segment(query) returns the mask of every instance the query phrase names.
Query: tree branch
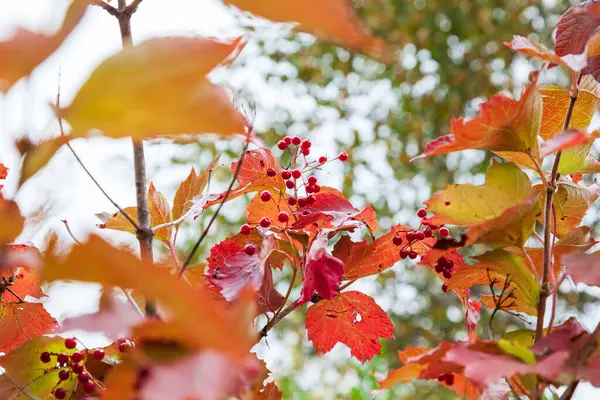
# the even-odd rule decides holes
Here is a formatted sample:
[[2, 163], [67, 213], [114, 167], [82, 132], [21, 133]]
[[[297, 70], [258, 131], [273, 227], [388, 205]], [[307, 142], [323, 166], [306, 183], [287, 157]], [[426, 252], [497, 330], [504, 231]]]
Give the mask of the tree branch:
[[102, 8], [110, 14], [114, 16], [117, 16], [118, 12], [118, 10], [114, 7], [108, 4], [102, 0], [91, 0], [89, 4]]
[[560, 398], [560, 400], [570, 400], [573, 396], [578, 386], [579, 382], [580, 381], [575, 381], [568, 385], [567, 389], [563, 393]]

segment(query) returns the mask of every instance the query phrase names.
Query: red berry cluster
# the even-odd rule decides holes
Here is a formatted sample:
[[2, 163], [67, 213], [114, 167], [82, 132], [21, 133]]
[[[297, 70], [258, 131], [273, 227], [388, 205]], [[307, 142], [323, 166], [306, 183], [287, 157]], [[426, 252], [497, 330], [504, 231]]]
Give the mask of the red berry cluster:
[[435, 236], [433, 235], [437, 232], [441, 238], [450, 237], [450, 233], [448, 229], [444, 227], [435, 226], [426, 220], [428, 212], [425, 208], [422, 208], [417, 211], [417, 216], [422, 219], [418, 229], [406, 232], [405, 236], [407, 243], [404, 243], [402, 238], [400, 235], [396, 235], [393, 239], [393, 243], [397, 246], [404, 245], [400, 251], [400, 256], [403, 260], [407, 258], [414, 259], [418, 258], [418, 253], [412, 249], [412, 245], [415, 241], [419, 241]]
[[454, 383], [454, 374], [452, 373], [449, 373], [445, 374], [440, 374], [437, 378], [438, 381], [442, 383], [446, 382], [445, 383], [449, 386], [452, 386]]
[[449, 279], [452, 277], [452, 273], [454, 272], [454, 262], [446, 257], [442, 256], [437, 261], [435, 267], [435, 271], [438, 273], [442, 274], [444, 278]]

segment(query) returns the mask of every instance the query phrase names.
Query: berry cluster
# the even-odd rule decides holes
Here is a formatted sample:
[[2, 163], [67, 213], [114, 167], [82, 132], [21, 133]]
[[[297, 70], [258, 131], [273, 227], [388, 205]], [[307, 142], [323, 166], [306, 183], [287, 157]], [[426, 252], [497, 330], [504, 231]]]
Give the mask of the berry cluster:
[[442, 274], [444, 278], [449, 279], [452, 277], [452, 273], [454, 272], [454, 263], [452, 260], [445, 258], [447, 257], [441, 256], [437, 261], [435, 267], [435, 271], [438, 273]]
[[418, 257], [418, 253], [412, 249], [412, 244], [416, 241], [420, 241], [432, 237], [437, 232], [439, 236], [443, 238], [450, 237], [450, 231], [445, 227], [441, 227], [433, 225], [426, 220], [428, 212], [425, 208], [422, 208], [417, 211], [417, 216], [422, 219], [418, 229], [406, 232], [405, 237], [407, 242], [406, 244], [398, 233], [393, 239], [393, 243], [397, 246], [403, 246], [399, 254], [402, 259], [410, 258], [411, 259], [415, 259]]
[[448, 386], [452, 386], [454, 383], [454, 374], [452, 373], [449, 373], [445, 374], [440, 374], [437, 378], [437, 379], [440, 383], [444, 383], [445, 382]]

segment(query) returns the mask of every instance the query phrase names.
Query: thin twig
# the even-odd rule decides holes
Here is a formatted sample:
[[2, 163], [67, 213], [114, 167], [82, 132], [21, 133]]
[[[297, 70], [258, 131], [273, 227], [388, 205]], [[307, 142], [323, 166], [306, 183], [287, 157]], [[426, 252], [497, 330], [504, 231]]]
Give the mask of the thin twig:
[[135, 300], [131, 295], [131, 294], [127, 292], [124, 288], [120, 288], [120, 289], [125, 296], [128, 302], [132, 307], [141, 317], [145, 317], [144, 313], [139, 306]]
[[[293, 288], [297, 274], [298, 269], [297, 268], [293, 268], [293, 274], [291, 278], [289, 286], [283, 301], [279, 309], [275, 312], [273, 318], [266, 324], [268, 325], [273, 321], [277, 320], [277, 319], [281, 313], [285, 306], [288, 300]], [[263, 329], [267, 328], [266, 329], [267, 332], [270, 328], [264, 327]]]
[[[555, 290], [556, 284], [556, 280], [554, 272], [554, 266], [552, 261], [550, 268], [550, 274], [552, 286], [551, 292], [552, 298], [552, 302], [551, 315], [549, 323], [546, 334], [550, 334], [552, 331], [556, 312], [558, 291]], [[553, 204], [552, 208], [553, 220], [553, 236], [556, 237], [557, 235], [557, 221], [556, 210]], [[554, 252], [555, 243], [553, 239], [551, 249], [553, 256]]]
[[32, 400], [40, 400], [40, 399], [32, 395], [24, 388], [19, 385], [11, 376], [7, 374], [6, 370], [1, 374], [4, 376], [16, 387], [17, 387], [22, 394], [28, 398]]
[[8, 291], [10, 293], [16, 298], [18, 299], [19, 303], [24, 303], [25, 301], [16, 293], [9, 287], [5, 287], [4, 289]]
[[102, 0], [91, 0], [90, 3], [92, 5], [97, 6], [102, 8], [110, 14], [116, 17], [119, 12], [116, 8], [108, 4]]
[[548, 182], [542, 167], [537, 159], [530, 153], [527, 153], [534, 164], [537, 172], [541, 179], [544, 187], [548, 187]]
[[132, 14], [137, 11], [137, 9], [140, 4], [143, 0], [133, 0], [131, 4], [127, 7], [126, 11]]
[[[557, 174], [562, 152], [558, 152], [555, 158], [550, 177], [550, 181], [546, 189], [546, 195], [544, 209], [544, 256], [542, 282], [538, 304], [535, 342], [539, 341], [544, 335], [544, 321], [547, 299], [551, 290], [550, 286], [550, 274], [554, 274], [551, 270], [552, 258], [552, 242], [554, 239], [551, 234], [551, 227], [553, 198], [556, 191]], [[573, 111], [578, 95], [578, 82], [573, 82], [569, 103], [562, 131], [566, 131], [570, 124]]]
[[260, 338], [266, 337], [268, 332], [289, 314], [293, 311], [300, 306], [298, 299], [284, 309], [272, 319], [263, 327], [259, 333]]
[[219, 214], [221, 209], [229, 196], [240, 172], [251, 138], [250, 132], [248, 132], [246, 142], [231, 181], [219, 204], [218, 208], [215, 211], [206, 227], [203, 231], [185, 260], [179, 271], [178, 276], [181, 277], [189, 266], [195, 253], [198, 249], [200, 245], [207, 235], [209, 230]]
[[82, 243], [76, 238], [71, 230], [67, 220], [65, 219], [61, 220], [64, 224], [68, 233], [75, 243], [79, 245], [82, 245]]
[[563, 393], [560, 398], [560, 400], [570, 400], [573, 396], [577, 388], [580, 381], [577, 380], [568, 385], [567, 389]]

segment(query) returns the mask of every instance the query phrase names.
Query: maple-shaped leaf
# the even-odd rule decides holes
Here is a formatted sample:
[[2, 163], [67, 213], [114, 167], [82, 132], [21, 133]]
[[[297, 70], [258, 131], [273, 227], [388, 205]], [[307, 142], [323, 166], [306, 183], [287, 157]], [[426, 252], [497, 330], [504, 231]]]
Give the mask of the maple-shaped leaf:
[[[595, 182], [588, 186], [578, 184], [568, 181], [567, 179], [561, 178], [558, 183], [558, 189], [553, 199], [553, 203], [556, 215], [556, 236], [561, 237], [569, 233], [579, 226], [584, 216], [588, 210], [600, 196], [600, 186]], [[545, 202], [545, 191], [541, 186], [537, 188], [541, 194], [540, 202]], [[544, 217], [542, 213], [539, 218], [540, 222], [544, 223]]]
[[435, 225], [450, 224], [461, 226], [473, 226], [498, 217], [506, 210], [525, 201], [532, 194], [532, 186], [526, 174], [513, 164], [494, 161], [487, 172], [485, 185], [477, 186], [469, 184], [449, 184], [444, 191], [435, 194], [432, 199], [425, 202], [428, 210], [436, 214], [427, 220]]
[[533, 81], [522, 93], [518, 101], [501, 94], [494, 95], [490, 100], [480, 105], [479, 115], [468, 121], [463, 118], [451, 120], [451, 135], [439, 137], [427, 144], [422, 155], [416, 158], [444, 154], [469, 149], [489, 150], [496, 152], [521, 152], [537, 159], [539, 150], [537, 141], [542, 117], [542, 99], [536, 87], [537, 82]]
[[0, 331], [0, 352], [8, 353], [30, 339], [37, 336], [49, 333], [55, 328], [56, 322], [40, 303], [30, 303], [26, 302], [20, 303], [8, 303], [0, 302], [0, 323], [2, 327]]
[[[570, 91], [562, 87], [553, 85], [541, 85], [539, 88], [543, 101], [543, 114], [540, 135], [545, 141], [562, 132], [564, 123], [570, 102]], [[569, 128], [575, 130], [586, 130], [600, 104], [600, 85], [593, 77], [586, 75], [581, 80], [578, 85], [578, 97], [573, 109], [571, 118]]]
[[[26, 296], [31, 296], [35, 298], [40, 298], [46, 296], [41, 288], [41, 283], [35, 270], [39, 265], [41, 261], [41, 256], [37, 248], [26, 245], [6, 245], [1, 255], [3, 264], [0, 268], [0, 276], [7, 280], [12, 279], [12, 284], [8, 287], [23, 300]], [[8, 291], [4, 291], [1, 296], [1, 299], [6, 302], [12, 302], [19, 301], [13, 294]]]
[[[246, 207], [248, 224], [255, 226], [259, 225], [262, 218], [269, 218], [271, 221], [271, 227], [284, 229], [290, 225], [295, 217], [293, 216], [294, 210], [288, 205], [287, 198], [280, 194], [273, 193], [270, 201], [264, 202], [261, 198], [261, 193], [255, 195]], [[278, 216], [280, 212], [284, 212], [288, 213], [290, 219], [288, 221], [284, 222], [279, 221]]]
[[77, 330], [81, 330], [91, 332], [101, 332], [111, 339], [116, 339], [119, 337], [131, 337], [131, 327], [142, 321], [144, 319], [129, 303], [116, 299], [109, 293], [104, 292], [101, 298], [99, 311], [95, 313], [83, 315], [66, 319], [62, 322], [61, 327], [62, 331]]
[[[406, 233], [412, 230], [407, 227], [400, 224], [392, 227], [391, 231], [381, 236], [371, 243], [365, 241], [357, 242], [352, 242], [349, 236], [344, 236], [339, 240], [334, 249], [333, 255], [344, 261], [344, 280], [350, 280], [366, 276], [377, 274], [392, 267], [401, 259], [399, 253], [401, 247], [394, 244], [393, 240], [395, 236], [399, 236], [403, 239], [403, 243], [408, 244], [406, 237]], [[436, 240], [435, 238], [427, 238], [421, 241], [417, 240], [411, 243], [410, 248], [415, 251], [420, 255], [425, 254], [427, 250], [433, 246]]]
[[591, 254], [571, 254], [563, 256], [562, 259], [566, 267], [566, 273], [569, 274], [575, 283], [584, 283], [593, 286], [600, 286], [600, 252], [596, 252]]
[[351, 3], [344, 0], [308, 0], [301, 2], [268, 0], [258, 2], [250, 0], [228, 0], [224, 2], [263, 18], [269, 19], [275, 22], [292, 23], [297, 23], [296, 30], [313, 34], [320, 38], [348, 48], [362, 52], [382, 62], [393, 62], [395, 58], [391, 50], [382, 39], [368, 34], [357, 17]]
[[82, 17], [89, 2], [84, 0], [74, 0], [70, 5], [65, 15], [62, 25], [57, 32], [52, 35], [48, 35], [37, 33], [21, 28], [17, 29], [15, 33], [8, 40], [0, 42], [0, 57], [3, 61], [0, 67], [0, 93], [8, 91], [19, 79], [30, 74], [34, 69], [53, 53], [55, 52], [71, 32], [78, 24]]
[[25, 219], [21, 214], [18, 205], [13, 201], [5, 199], [0, 192], [0, 244], [14, 242], [17, 237], [21, 232], [24, 226]]
[[542, 45], [527, 38], [515, 34], [511, 42], [505, 42], [504, 44], [508, 47], [525, 55], [534, 57], [540, 60], [551, 64], [562, 65], [574, 72], [578, 72], [586, 66], [586, 59], [585, 55], [576, 55], [568, 54], [562, 57], [556, 55], [553, 51], [549, 50]]
[[91, 132], [99, 130], [106, 136], [118, 138], [128, 136], [139, 139], [166, 135], [215, 133], [224, 135], [243, 134], [246, 120], [233, 106], [224, 90], [210, 82], [205, 76], [215, 67], [233, 56], [243, 45], [239, 38], [229, 43], [223, 43], [212, 39], [184, 37], [170, 37], [147, 40], [135, 46], [129, 46], [106, 60], [93, 72], [69, 106], [58, 111], [59, 115], [70, 123], [73, 136], [86, 136]]
[[172, 214], [173, 220], [177, 220], [184, 215], [192, 206], [194, 198], [202, 193], [208, 182], [210, 172], [217, 167], [220, 157], [217, 157], [208, 167], [207, 169], [200, 172], [200, 174], [196, 174], [196, 170], [192, 167], [189, 175], [179, 186], [176, 192], [173, 203]]
[[570, 54], [580, 54], [584, 52], [587, 43], [589, 39], [600, 25], [600, 18], [589, 11], [595, 4], [595, 0], [588, 0], [571, 7], [562, 15], [557, 24], [555, 51], [557, 55], [562, 56]]
[[297, 301], [301, 304], [310, 301], [316, 291], [323, 299], [332, 300], [339, 292], [339, 286], [342, 280], [344, 273], [344, 263], [339, 259], [327, 253], [327, 248], [329, 230], [321, 230], [313, 241], [306, 257], [305, 263], [303, 265], [303, 285], [300, 297]]
[[[163, 194], [156, 190], [156, 189], [151, 181], [147, 192], [148, 208], [150, 215], [150, 220], [152, 225], [155, 226], [171, 222], [173, 219], [170, 206], [167, 200]], [[155, 233], [156, 238], [168, 244], [170, 244], [172, 232], [172, 226], [169, 226], [158, 229]]]
[[[21, 172], [18, 185], [21, 186], [41, 169], [46, 166], [50, 160], [62, 146], [71, 139], [67, 136], [59, 136], [53, 138], [47, 139], [37, 144], [30, 143], [28, 139], [21, 141], [21, 145], [17, 146], [21, 151], [23, 158]], [[22, 144], [26, 142], [26, 146]]]
[[26, 342], [18, 348], [7, 354], [0, 357], [0, 366], [5, 369], [10, 378], [0, 374], [0, 399], [13, 400], [29, 399], [24, 396], [19, 387], [25, 389], [29, 394], [41, 399], [49, 399], [55, 397], [51, 394], [59, 381], [61, 387], [68, 391], [72, 391], [77, 381], [76, 375], [72, 374], [68, 380], [60, 382], [58, 375], [60, 370], [57, 366], [56, 356], [51, 356], [52, 363], [44, 363], [39, 359], [43, 351], [56, 354], [65, 353], [70, 356], [77, 349], [67, 350], [64, 345], [64, 338], [57, 336], [52, 337], [38, 336]]
[[231, 301], [235, 299], [243, 289], [249, 286], [256, 291], [262, 286], [266, 269], [270, 267], [267, 262], [270, 253], [274, 246], [274, 238], [270, 236], [264, 239], [260, 250], [251, 255], [246, 254], [241, 248], [238, 252], [225, 256], [222, 262], [218, 264], [211, 260], [209, 262], [209, 268], [207, 275], [213, 284], [221, 288], [221, 293], [226, 300]]
[[[477, 264], [471, 266], [463, 265], [452, 277], [447, 283], [449, 289], [466, 289], [477, 285], [492, 286], [500, 291], [506, 286], [505, 292], [502, 300], [502, 308], [526, 313], [530, 315], [537, 315], [537, 304], [540, 288], [532, 273], [526, 266], [522, 258], [503, 250], [494, 250], [474, 258]], [[487, 302], [482, 298], [484, 305], [488, 306]]]
[[306, 323], [309, 338], [319, 353], [327, 353], [338, 343], [342, 343], [349, 347], [352, 355], [362, 362], [369, 360], [381, 351], [380, 338], [393, 338], [394, 326], [385, 312], [378, 306], [373, 298], [357, 291], [340, 293], [331, 300], [322, 300], [310, 307], [307, 312]]
[[[42, 272], [42, 279], [47, 281], [62, 280], [74, 280], [88, 282], [96, 282], [104, 285], [132, 289], [146, 297], [156, 299], [160, 306], [164, 307], [180, 331], [187, 336], [190, 344], [199, 347], [213, 347], [231, 353], [246, 351], [251, 342], [246, 328], [241, 327], [240, 319], [236, 319], [224, 305], [216, 301], [207, 293], [193, 289], [186, 283], [169, 273], [168, 269], [159, 266], [147, 265], [128, 251], [115, 248], [97, 236], [93, 235], [83, 244], [75, 246], [66, 257], [57, 257], [52, 243], [46, 255], [46, 265]], [[240, 302], [239, 307], [248, 305], [244, 302]]]

